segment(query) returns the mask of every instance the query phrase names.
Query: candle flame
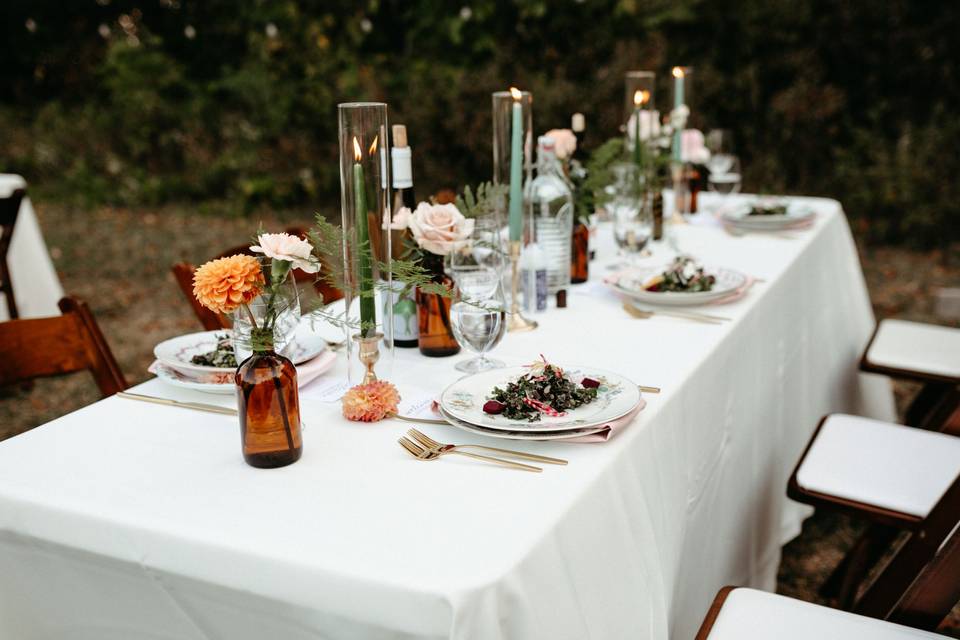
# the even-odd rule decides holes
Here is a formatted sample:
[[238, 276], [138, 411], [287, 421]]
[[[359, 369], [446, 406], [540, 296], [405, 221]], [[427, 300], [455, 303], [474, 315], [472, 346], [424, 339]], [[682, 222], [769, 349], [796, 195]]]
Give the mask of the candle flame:
[[640, 107], [648, 102], [650, 98], [650, 92], [646, 90], [636, 90], [634, 96], [634, 104], [636, 107]]
[[518, 89], [512, 86], [509, 90], [514, 100], [519, 102], [521, 100], [522, 96], [522, 92]]
[[685, 75], [683, 68], [679, 67], [673, 67], [672, 71], [672, 75], [676, 78], [683, 78]]
[[353, 142], [354, 152], [355, 161], [360, 162], [362, 158], [362, 152], [359, 144], [356, 137], [354, 135], [352, 142]]
[[378, 143], [378, 134], [374, 139], [372, 143], [369, 148], [368, 155], [373, 156], [376, 154], [377, 147]]

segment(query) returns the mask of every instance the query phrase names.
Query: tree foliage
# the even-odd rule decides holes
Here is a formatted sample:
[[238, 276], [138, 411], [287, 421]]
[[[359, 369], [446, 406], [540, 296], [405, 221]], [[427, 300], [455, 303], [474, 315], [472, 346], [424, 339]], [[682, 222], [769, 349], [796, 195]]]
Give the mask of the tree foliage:
[[960, 167], [953, 141], [959, 128], [960, 9], [951, 4], [902, 0], [878, 3], [831, 0], [636, 0], [479, 0], [455, 4], [414, 0], [277, 0], [81, 0], [74, 2], [12, 0], [0, 6], [0, 59], [4, 60], [0, 93], [0, 170], [21, 172], [52, 196], [132, 204], [151, 204], [170, 200], [225, 201], [242, 209], [261, 205], [312, 208], [335, 205], [338, 195], [336, 103], [351, 100], [388, 101], [391, 121], [406, 123], [414, 149], [415, 177], [420, 195], [486, 179], [491, 175], [490, 92], [516, 85], [534, 92], [536, 130], [566, 126], [575, 110], [588, 116], [587, 150], [616, 134], [623, 118], [623, 72], [641, 67], [658, 70], [658, 105], [667, 110], [669, 66], [679, 63], [695, 67], [690, 93], [695, 126], [732, 128], [745, 169], [747, 189], [839, 197], [874, 239], [928, 242], [957, 240], [960, 199], [952, 179]]

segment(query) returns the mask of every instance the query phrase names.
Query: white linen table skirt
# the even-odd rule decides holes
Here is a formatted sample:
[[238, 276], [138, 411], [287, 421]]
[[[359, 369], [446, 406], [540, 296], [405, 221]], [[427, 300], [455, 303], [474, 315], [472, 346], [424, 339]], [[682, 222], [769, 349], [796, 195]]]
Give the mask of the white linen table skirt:
[[[692, 638], [716, 591], [726, 583], [773, 589], [782, 543], [796, 534], [805, 511], [785, 498], [786, 480], [821, 415], [838, 410], [892, 420], [894, 416], [889, 380], [857, 374], [857, 361], [875, 325], [854, 243], [838, 202], [805, 198], [819, 213], [814, 228], [787, 239], [754, 235], [734, 238], [711, 226], [687, 225], [669, 228], [681, 248], [709, 262], [762, 278], [741, 301], [702, 310], [734, 318], [721, 326], [666, 319], [632, 320], [600, 282], [615, 254], [610, 227], [601, 225], [589, 283], [571, 288], [569, 308], [541, 314], [538, 331], [508, 335], [494, 353], [511, 364], [527, 363], [541, 353], [561, 365], [587, 364], [624, 373], [641, 384], [663, 387], [631, 426], [606, 444], [506, 443], [511, 446], [569, 459], [570, 465], [533, 475], [450, 458], [428, 464], [413, 460], [395, 442], [411, 425], [394, 420], [364, 425], [343, 420], [338, 402], [321, 402], [308, 385], [302, 392], [305, 452], [299, 463], [279, 470], [255, 470], [242, 462], [236, 418], [109, 398], [0, 444], [0, 637], [143, 640], [362, 638], [555, 639]], [[427, 359], [414, 350], [399, 350], [391, 377], [408, 399], [437, 392], [458, 376], [451, 365], [460, 358]], [[137, 392], [229, 404], [233, 398], [175, 391], [152, 379]], [[440, 441], [477, 442], [483, 439], [444, 426], [422, 427]]]
[[[39, 224], [29, 198], [25, 196], [22, 200], [7, 257], [15, 297], [20, 317], [25, 318], [53, 316], [60, 315], [58, 302], [63, 296], [63, 290], [46, 247]], [[15, 189], [27, 187], [25, 180], [17, 174], [0, 174], [0, 197], [9, 197]], [[9, 319], [9, 311], [5, 297], [0, 293], [0, 321]]]

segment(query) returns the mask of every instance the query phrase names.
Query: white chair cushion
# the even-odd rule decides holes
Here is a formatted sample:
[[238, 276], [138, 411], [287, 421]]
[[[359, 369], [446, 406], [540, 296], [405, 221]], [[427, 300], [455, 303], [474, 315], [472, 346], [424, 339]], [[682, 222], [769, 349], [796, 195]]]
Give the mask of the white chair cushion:
[[861, 640], [924, 640], [947, 638], [940, 635], [846, 612], [778, 595], [745, 588], [738, 588], [729, 593], [709, 635], [709, 640]]
[[880, 322], [876, 335], [866, 355], [866, 361], [873, 365], [955, 378], [960, 378], [960, 329], [914, 322], [887, 319]]
[[889, 509], [924, 518], [960, 473], [960, 438], [948, 435], [851, 415], [835, 414], [827, 418], [797, 472], [797, 483], [804, 489]]
[[20, 176], [16, 174], [4, 174], [0, 173], [0, 198], [7, 198], [11, 196], [14, 190], [19, 189], [26, 189], [27, 185], [25, 180]]

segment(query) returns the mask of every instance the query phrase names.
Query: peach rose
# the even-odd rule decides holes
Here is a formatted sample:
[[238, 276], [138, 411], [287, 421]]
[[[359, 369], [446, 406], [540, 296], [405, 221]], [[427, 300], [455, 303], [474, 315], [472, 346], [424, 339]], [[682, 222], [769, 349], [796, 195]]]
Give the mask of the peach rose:
[[393, 213], [392, 220], [388, 221], [384, 220], [383, 228], [397, 231], [401, 231], [408, 228], [410, 218], [412, 214], [408, 207], [402, 207]]
[[306, 240], [287, 233], [277, 233], [273, 234], [261, 234], [258, 238], [259, 245], [251, 246], [250, 250], [256, 253], [262, 253], [272, 259], [292, 263], [292, 267], [308, 273], [314, 273], [318, 271], [320, 266], [318, 261], [312, 255], [312, 245]]
[[193, 293], [197, 300], [205, 307], [217, 313], [230, 313], [243, 304], [248, 303], [259, 295], [264, 285], [264, 278], [258, 258], [247, 255], [235, 255], [229, 257], [213, 260], [201, 266], [195, 271]]
[[409, 218], [409, 228], [414, 238], [422, 249], [438, 255], [446, 255], [465, 246], [473, 231], [474, 225], [474, 220], [466, 219], [454, 204], [433, 205], [422, 201]]
[[553, 139], [556, 156], [562, 160], [570, 158], [577, 149], [577, 136], [569, 129], [554, 129], [546, 132], [544, 135]]

